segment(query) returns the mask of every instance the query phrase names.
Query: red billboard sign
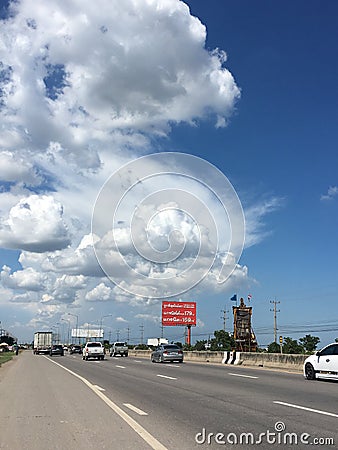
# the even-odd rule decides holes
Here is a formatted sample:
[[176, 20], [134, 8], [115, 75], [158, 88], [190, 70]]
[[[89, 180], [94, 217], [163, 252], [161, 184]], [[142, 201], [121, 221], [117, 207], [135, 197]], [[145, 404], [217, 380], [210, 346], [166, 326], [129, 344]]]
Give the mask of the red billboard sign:
[[173, 326], [182, 325], [186, 326], [188, 325], [192, 326], [196, 326], [196, 302], [188, 302], [162, 301], [162, 326]]

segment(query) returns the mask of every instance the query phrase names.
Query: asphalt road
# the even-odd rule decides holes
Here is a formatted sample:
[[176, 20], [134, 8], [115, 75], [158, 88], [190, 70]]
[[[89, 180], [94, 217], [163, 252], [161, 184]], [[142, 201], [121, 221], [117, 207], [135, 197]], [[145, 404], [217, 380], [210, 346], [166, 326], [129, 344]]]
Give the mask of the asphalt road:
[[106, 448], [113, 449], [143, 449], [147, 448], [185, 450], [200, 448], [250, 448], [255, 447], [269, 449], [276, 447], [289, 448], [309, 448], [309, 445], [332, 449], [338, 447], [338, 382], [307, 381], [299, 374], [246, 368], [238, 366], [208, 365], [195, 363], [173, 364], [153, 364], [149, 360], [136, 358], [108, 357], [103, 361], [83, 361], [80, 355], [69, 355], [51, 358], [24, 352], [7, 368], [0, 368], [0, 448], [33, 450]]

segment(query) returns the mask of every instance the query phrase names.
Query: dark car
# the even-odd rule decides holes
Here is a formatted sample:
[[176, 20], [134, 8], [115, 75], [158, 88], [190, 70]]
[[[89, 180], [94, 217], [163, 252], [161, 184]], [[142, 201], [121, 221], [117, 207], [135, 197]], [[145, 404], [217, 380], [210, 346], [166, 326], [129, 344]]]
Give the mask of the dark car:
[[62, 345], [52, 345], [50, 352], [50, 356], [61, 355], [59, 356], [64, 356], [64, 350]]
[[82, 346], [80, 345], [72, 345], [70, 348], [70, 354], [76, 353], [81, 354], [82, 354]]
[[151, 361], [154, 362], [164, 362], [169, 361], [171, 362], [176, 361], [180, 363], [184, 362], [183, 361], [183, 353], [182, 349], [178, 346], [174, 344], [163, 344], [159, 346], [152, 352], [151, 357]]

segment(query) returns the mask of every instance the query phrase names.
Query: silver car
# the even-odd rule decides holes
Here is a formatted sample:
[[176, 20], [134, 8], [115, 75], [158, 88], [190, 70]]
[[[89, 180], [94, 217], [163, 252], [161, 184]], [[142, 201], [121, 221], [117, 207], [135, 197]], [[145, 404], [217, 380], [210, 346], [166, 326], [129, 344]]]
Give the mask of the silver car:
[[338, 343], [333, 343], [328, 345], [321, 350], [310, 356], [304, 361], [303, 371], [305, 378], [309, 380], [313, 380], [319, 378], [335, 380], [338, 380]]
[[168, 362], [166, 361], [172, 362], [176, 361], [180, 363], [184, 362], [183, 361], [183, 353], [182, 349], [178, 346], [174, 344], [163, 344], [159, 346], [151, 353], [151, 361], [154, 362]]

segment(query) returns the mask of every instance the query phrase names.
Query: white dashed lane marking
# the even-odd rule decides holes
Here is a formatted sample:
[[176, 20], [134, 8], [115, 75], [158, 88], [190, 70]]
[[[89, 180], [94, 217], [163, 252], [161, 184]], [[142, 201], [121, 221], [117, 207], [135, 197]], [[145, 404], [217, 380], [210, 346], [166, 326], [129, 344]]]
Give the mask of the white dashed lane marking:
[[302, 406], [288, 403], [283, 402], [279, 401], [274, 401], [273, 403], [285, 406], [303, 410], [315, 413], [329, 416], [338, 418], [338, 414], [336, 414], [320, 410], [318, 410]]
[[136, 407], [135, 406], [128, 403], [124, 403], [124, 407], [125, 406], [131, 410], [142, 416], [147, 416], [148, 414], [140, 409]]
[[260, 377], [254, 376], [245, 375], [241, 374], [229, 373], [227, 374], [233, 376], [241, 377], [246, 378], [257, 379]]
[[172, 380], [177, 380], [177, 378], [164, 375], [158, 374], [157, 373], [157, 377], [159, 377]]

